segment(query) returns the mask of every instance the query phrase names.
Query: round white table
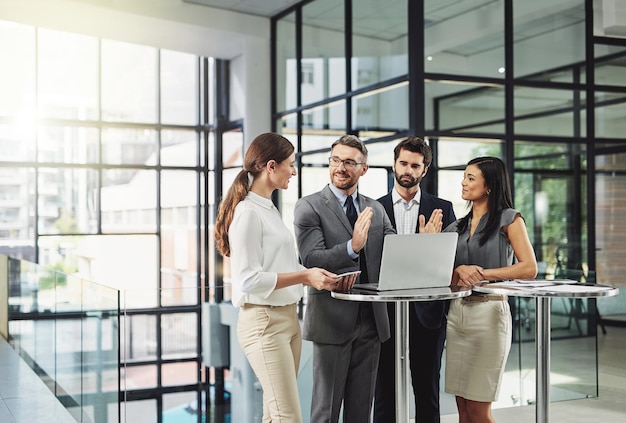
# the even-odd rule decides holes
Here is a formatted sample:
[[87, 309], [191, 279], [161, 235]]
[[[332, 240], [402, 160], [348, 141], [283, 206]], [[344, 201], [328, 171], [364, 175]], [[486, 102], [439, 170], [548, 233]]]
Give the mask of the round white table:
[[618, 295], [619, 289], [608, 286], [578, 283], [566, 284], [559, 283], [554, 285], [534, 286], [532, 282], [527, 283], [511, 281], [491, 283], [486, 282], [473, 287], [473, 291], [489, 294], [501, 294], [520, 297], [534, 297], [536, 302], [535, 344], [536, 362], [536, 423], [545, 423], [549, 422], [549, 411], [550, 401], [549, 397], [550, 377], [550, 298], [585, 298], [606, 297]]
[[401, 423], [409, 422], [409, 407], [410, 403], [409, 384], [409, 367], [408, 363], [409, 351], [409, 303], [416, 301], [433, 301], [446, 300], [464, 297], [471, 294], [471, 289], [467, 287], [446, 287], [385, 291], [379, 292], [360, 289], [356, 284], [352, 290], [345, 292], [331, 292], [332, 297], [343, 300], [367, 302], [396, 302], [396, 323], [395, 336], [396, 358], [395, 368], [396, 392], [396, 422]]

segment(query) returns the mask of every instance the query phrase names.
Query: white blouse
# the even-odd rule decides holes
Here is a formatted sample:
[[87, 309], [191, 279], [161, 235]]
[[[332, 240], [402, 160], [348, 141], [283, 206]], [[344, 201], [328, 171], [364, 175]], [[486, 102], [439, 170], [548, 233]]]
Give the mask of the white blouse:
[[236, 206], [233, 219], [228, 232], [231, 253], [232, 293], [232, 301], [234, 306], [241, 306], [245, 304], [253, 304], [281, 306], [295, 303], [301, 299], [303, 294], [303, 285], [299, 284], [275, 290], [278, 273], [288, 273], [305, 269], [299, 262], [293, 237], [284, 223], [278, 211], [271, 200], [249, 191], [245, 199]]

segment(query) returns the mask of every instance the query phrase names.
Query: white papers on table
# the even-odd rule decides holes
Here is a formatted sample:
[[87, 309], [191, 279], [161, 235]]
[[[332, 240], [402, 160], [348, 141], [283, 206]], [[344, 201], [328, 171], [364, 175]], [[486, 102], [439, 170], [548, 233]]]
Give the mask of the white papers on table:
[[534, 290], [541, 291], [559, 292], [578, 293], [586, 293], [599, 292], [612, 289], [612, 287], [608, 286], [581, 285], [580, 285], [554, 285], [550, 286], [538, 287]]
[[508, 280], [510, 281], [505, 281], [490, 283], [484, 286], [491, 288], [503, 288], [525, 290], [531, 289], [530, 290], [554, 292], [583, 293], [588, 293], [599, 292], [613, 288], [609, 286], [586, 285], [575, 283], [565, 283], [565, 281], [537, 280]]
[[543, 286], [559, 284], [576, 284], [580, 282], [572, 279], [555, 279], [545, 280], [527, 279], [529, 280], [521, 279], [515, 279], [515, 282], [532, 286]]
[[548, 281], [542, 281], [538, 280], [536, 281], [532, 281], [528, 280], [523, 283], [517, 280], [510, 280], [506, 281], [490, 283], [485, 286], [490, 287], [495, 287], [495, 288], [499, 287], [519, 289], [525, 289], [537, 287], [548, 286], [554, 285]]

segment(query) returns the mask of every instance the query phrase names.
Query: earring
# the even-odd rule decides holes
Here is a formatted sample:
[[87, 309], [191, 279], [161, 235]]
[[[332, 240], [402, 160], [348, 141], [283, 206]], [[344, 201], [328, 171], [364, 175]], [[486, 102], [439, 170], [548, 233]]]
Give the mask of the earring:
[[490, 195], [491, 191], [489, 188], [487, 191], [487, 195]]

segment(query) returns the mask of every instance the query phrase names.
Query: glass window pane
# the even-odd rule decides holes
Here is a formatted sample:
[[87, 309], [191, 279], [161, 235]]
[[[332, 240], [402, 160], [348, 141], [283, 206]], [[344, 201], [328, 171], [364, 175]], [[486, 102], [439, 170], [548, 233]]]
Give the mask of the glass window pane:
[[223, 167], [232, 167], [243, 166], [244, 144], [243, 133], [238, 131], [231, 132], [223, 133], [223, 143], [222, 147], [223, 155]]
[[164, 130], [161, 131], [161, 165], [166, 166], [196, 166], [199, 160], [198, 139], [198, 135], [195, 131], [183, 130]]
[[361, 177], [359, 181], [359, 192], [364, 195], [368, 196], [375, 199], [384, 195], [389, 191], [388, 184], [387, 172], [385, 169], [375, 168], [369, 168], [366, 174]]
[[[41, 237], [38, 239], [39, 257], [39, 264], [43, 266], [52, 268], [68, 274], [76, 274], [81, 270], [83, 270], [88, 259], [80, 255], [86, 252], [80, 248], [84, 244], [85, 236], [68, 235], [66, 236], [51, 236]], [[82, 276], [87, 276], [83, 273]]]
[[[396, 132], [408, 130], [408, 84], [399, 84], [381, 91], [369, 92], [354, 98], [352, 111], [353, 129], [359, 132], [360, 139], [376, 138], [392, 134]], [[367, 132], [362, 136], [361, 131]]]
[[295, 11], [276, 22], [276, 93], [277, 111], [283, 111], [297, 107], [297, 78], [296, 55], [296, 40]]
[[[562, 273], [568, 269], [582, 269], [587, 266], [586, 237], [586, 153], [584, 143], [553, 143], [539, 144], [528, 142], [515, 142], [515, 204], [525, 217], [529, 235], [533, 243], [542, 273], [554, 277], [564, 277]], [[573, 212], [571, 204], [576, 204], [580, 208], [581, 214]]]
[[101, 206], [102, 233], [151, 233], [156, 231], [156, 171], [145, 169], [138, 170], [130, 169], [104, 169], [102, 173]]
[[497, 139], [488, 139], [478, 140], [474, 139], [452, 138], [443, 137], [437, 139], [437, 161], [439, 168], [454, 167], [460, 167], [463, 171], [468, 161], [476, 157], [485, 156], [490, 156], [503, 157], [503, 144], [501, 140]]
[[[124, 372], [124, 378], [125, 383], [122, 385], [122, 389], [130, 389], [153, 388], [157, 386], [157, 365], [146, 365], [144, 366], [126, 366]], [[155, 354], [149, 347], [151, 343], [155, 343], [157, 339], [153, 339], [149, 342], [146, 342], [146, 334], [139, 331], [146, 329], [133, 327], [133, 336], [141, 336], [134, 344], [133, 349], [140, 350], [131, 358], [144, 359], [148, 359]], [[141, 402], [131, 401], [127, 401], [126, 404], [131, 404], [135, 405], [137, 403], [141, 404]], [[143, 316], [134, 316], [133, 323], [138, 321], [137, 317], [145, 317]], [[147, 343], [145, 345], [140, 345], [141, 340]], [[141, 410], [147, 408], [144, 403]], [[148, 316], [152, 319], [154, 316]], [[147, 351], [150, 355], [145, 354]], [[138, 354], [145, 353], [142, 355]]]
[[[189, 421], [189, 423], [196, 423], [198, 415], [198, 393], [194, 391], [190, 392], [185, 392], [163, 395], [163, 416], [162, 423], [180, 423]], [[164, 384], [172, 385], [180, 383], [165, 383], [166, 378], [176, 377], [178, 372], [182, 372], [182, 374], [188, 373], [192, 371], [198, 371], [192, 367], [194, 363], [179, 363], [179, 365], [167, 365], [163, 372]], [[201, 421], [215, 421], [214, 417], [210, 420], [204, 417], [210, 414], [203, 412]], [[215, 400], [213, 397], [211, 407], [215, 406]], [[201, 397], [203, 402], [205, 399], [204, 391]], [[211, 416], [213, 416], [213, 410], [210, 410]], [[196, 383], [195, 379], [191, 383]], [[184, 382], [185, 385], [190, 382]], [[189, 369], [184, 368], [186, 365]], [[203, 405], [201, 409], [205, 409]]]
[[[332, 144], [345, 133], [337, 131], [308, 131], [302, 134], [302, 151], [306, 152], [311, 150], [330, 149]], [[316, 154], [308, 154], [300, 158], [303, 164], [316, 164], [326, 166], [328, 163], [329, 151]]]
[[318, 0], [307, 4], [302, 8], [303, 30], [303, 44], [302, 49], [301, 76], [302, 104], [309, 104], [336, 95], [344, 93], [346, 89], [345, 72], [345, 47], [344, 10], [343, 1], [333, 0]]
[[569, 66], [564, 68], [560, 68], [556, 70], [547, 70], [538, 72], [524, 77], [526, 80], [550, 82], [581, 83], [585, 83], [585, 74], [583, 66]]
[[97, 229], [96, 224], [97, 220], [95, 213], [97, 200], [96, 196], [98, 185], [98, 172], [94, 169], [66, 168], [40, 168], [38, 175], [38, 206], [39, 214], [38, 229], [40, 234], [61, 234], [94, 233]]
[[[199, 153], [198, 162], [200, 166], [205, 166], [213, 170], [215, 166], [214, 161], [214, 139], [213, 132], [208, 132], [208, 142], [205, 142], [205, 131], [201, 131], [199, 137], [200, 135]], [[205, 162], [205, 153], [207, 147], [209, 151], [208, 158], [208, 163]]]
[[303, 132], [314, 133], [324, 132], [328, 130], [333, 131], [345, 131], [346, 125], [346, 104], [345, 99], [310, 109], [304, 110], [302, 113], [302, 122]]
[[406, 1], [382, 2], [374, 2], [367, 0], [353, 0], [352, 13], [352, 24], [353, 28], [352, 41], [353, 50], [352, 69], [352, 89], [357, 89], [396, 77], [408, 74], [408, 43], [407, 32], [408, 24], [407, 5]]
[[174, 295], [169, 297], [169, 305], [192, 304], [197, 303], [197, 292], [185, 288], [192, 288], [198, 286], [197, 273], [197, 261], [198, 253], [197, 248], [200, 242], [198, 238], [197, 213], [197, 194], [198, 190], [197, 173], [190, 171], [162, 171], [161, 179], [161, 287], [173, 289], [166, 291]]
[[199, 75], [198, 66], [198, 57], [194, 55], [190, 54], [165, 50], [161, 50], [161, 122], [169, 124], [194, 125], [198, 123], [198, 98], [199, 94], [198, 87], [198, 79]]
[[626, 38], [626, 32], [624, 24], [624, 2], [617, 0], [610, 0], [608, 1], [593, 1], [594, 27], [594, 36], [602, 36], [620, 38]]
[[0, 68], [0, 116], [10, 116], [18, 118], [18, 124], [26, 127], [33, 123], [35, 118], [35, 27], [8, 22], [0, 21], [0, 50], [2, 54], [2, 64]]
[[[279, 132], [283, 134], [296, 134], [298, 126], [297, 117], [297, 113], [292, 113], [285, 115], [278, 119], [277, 124], [277, 128], [279, 128]], [[345, 122], [344, 125], [345, 128]]]
[[[137, 421], [145, 419], [145, 421], [156, 422], [157, 420], [157, 400], [141, 400], [139, 401], [120, 401], [121, 412], [124, 419], [126, 419], [121, 421], [126, 421], [129, 417], [138, 416]], [[141, 378], [141, 371], [135, 371], [136, 367], [128, 367], [127, 371], [135, 373]], [[129, 379], [128, 384], [129, 388], [134, 388], [135, 387]], [[126, 389], [124, 386], [122, 389]]]
[[157, 134], [156, 130], [148, 129], [128, 129], [104, 128], [102, 131], [102, 162], [106, 164], [130, 164], [157, 165], [156, 155], [157, 151]]
[[80, 260], [85, 260], [85, 266], [81, 267], [81, 274], [93, 281], [105, 281], [106, 285], [122, 291], [123, 309], [156, 307], [158, 303], [157, 276], [157, 237], [153, 235], [124, 234], [118, 235], [106, 234], [108, 235], [95, 235], [84, 237], [84, 241], [77, 247], [83, 256]]
[[[624, 274], [626, 270], [626, 262], [622, 258], [626, 256], [626, 245], [624, 241], [624, 233], [626, 233], [626, 220], [623, 213], [626, 208], [626, 197], [624, 188], [626, 184], [626, 177], [623, 173], [626, 169], [626, 152], [603, 155], [596, 158], [596, 167], [603, 170], [595, 175], [596, 244], [597, 282], [617, 287], [624, 288]], [[613, 303], [613, 312], [624, 313], [624, 301]], [[626, 151], [626, 146], [622, 145], [622, 151]], [[624, 295], [621, 290], [620, 296]]]
[[11, 117], [10, 121], [0, 123], [0, 161], [33, 161], [35, 157], [35, 122], [36, 116], [35, 93], [35, 27], [0, 21], [0, 50], [2, 54], [2, 64], [0, 68], [0, 117]]
[[48, 118], [87, 120], [95, 120], [99, 118], [98, 77], [99, 64], [98, 59], [98, 42], [97, 38], [44, 29], [38, 29], [38, 103], [39, 117]]
[[38, 161], [41, 163], [59, 163], [94, 164], [98, 163], [99, 158], [98, 144], [99, 146], [99, 131], [95, 128], [67, 126], [40, 126], [38, 138], [37, 142], [38, 146]]
[[460, 218], [464, 216], [468, 213], [467, 202], [464, 201], [461, 196], [461, 182], [463, 178], [464, 167], [463, 165], [463, 170], [439, 170], [437, 174], [439, 191], [438, 196], [452, 202], [454, 211], [457, 218]]
[[12, 125], [0, 124], [0, 161], [7, 162], [35, 161], [35, 133], [35, 125], [28, 124], [28, 121], [23, 124]]
[[514, 73], [515, 77], [533, 78], [545, 72], [585, 61], [585, 17], [584, 0], [566, 0], [556, 8], [548, 2], [530, 2], [522, 0], [515, 0], [513, 5], [514, 13]]
[[[533, 134], [545, 136], [579, 136], [584, 130], [584, 105], [577, 109], [573, 106], [577, 101], [584, 102], [584, 92], [579, 91], [517, 87], [514, 92], [515, 130], [516, 134]], [[580, 95], [580, 99], [576, 99], [576, 95]], [[580, 121], [580, 127], [577, 126]]]
[[[172, 314], [164, 314], [161, 318], [161, 338], [162, 354], [163, 358], [176, 358], [193, 357], [196, 353], [198, 333], [197, 334], [198, 317], [196, 313], [174, 313]], [[189, 373], [186, 380], [175, 382], [171, 379], [169, 384], [182, 384], [193, 383], [193, 380], [189, 380]], [[194, 373], [197, 363], [192, 363], [192, 372]]]
[[[323, 188], [330, 182], [330, 176], [328, 167], [307, 167], [302, 169], [301, 173], [302, 185], [302, 195], [303, 197], [321, 190]], [[326, 153], [324, 157], [328, 157], [328, 153]]]
[[578, 144], [548, 143], [516, 142], [514, 152], [516, 172], [523, 169], [540, 169], [544, 170], [567, 169], [571, 168], [571, 156], [575, 144], [579, 149]]
[[626, 48], [622, 47], [595, 45], [595, 51], [596, 63], [594, 73], [595, 83], [599, 85], [613, 85], [622, 87], [626, 85], [626, 81], [624, 77], [624, 69], [626, 66]]
[[367, 144], [368, 154], [368, 159], [367, 161], [370, 166], [379, 166], [392, 168], [393, 162], [393, 151], [398, 142], [400, 142], [402, 138], [392, 140], [388, 140], [383, 142], [376, 142]]
[[622, 93], [609, 93], [596, 91], [595, 114], [596, 123], [595, 127], [596, 137], [617, 138], [622, 139], [626, 138], [626, 115], [625, 111], [626, 99], [626, 94]]
[[425, 23], [424, 27], [425, 67], [427, 72], [437, 73], [460, 74], [468, 76], [482, 76], [494, 78], [503, 78], [503, 74], [501, 69], [504, 65], [504, 0], [478, 3], [471, 1], [442, 2], [438, 0], [425, 0], [424, 5]]
[[222, 177], [222, 185], [223, 195], [225, 195], [232, 184], [234, 180], [237, 175], [241, 170], [240, 166], [235, 168], [225, 169], [224, 169]]
[[208, 87], [205, 87], [205, 81], [203, 77], [200, 78], [200, 92], [204, 94], [205, 90], [209, 93], [207, 101], [208, 105], [208, 110], [205, 110], [205, 102], [200, 100], [200, 112], [201, 120], [205, 120], [204, 116], [207, 115], [206, 123], [210, 125], [214, 125], [215, 109], [215, 96], [212, 92], [213, 82], [215, 79], [215, 58], [210, 57], [205, 60], [201, 60], [201, 75], [203, 75], [206, 67], [208, 72]]
[[102, 119], [106, 121], [115, 121], [153, 123], [157, 122], [157, 95], [158, 91], [157, 70], [157, 49], [149, 47], [108, 40], [102, 40], [102, 73], [101, 77], [102, 93]]
[[458, 133], [469, 132], [503, 134], [505, 130], [504, 120], [505, 114], [504, 88], [500, 87], [447, 81], [427, 82], [425, 87], [426, 95], [426, 128], [445, 131], [454, 131]]
[[622, 173], [626, 172], [626, 144], [612, 144], [596, 143], [596, 151], [598, 154], [595, 159], [595, 167], [597, 172], [615, 172]]
[[35, 173], [33, 168], [0, 166], [0, 184], [2, 188], [0, 192], [0, 253], [16, 258], [27, 260], [34, 262], [35, 258], [34, 236], [35, 230]]

